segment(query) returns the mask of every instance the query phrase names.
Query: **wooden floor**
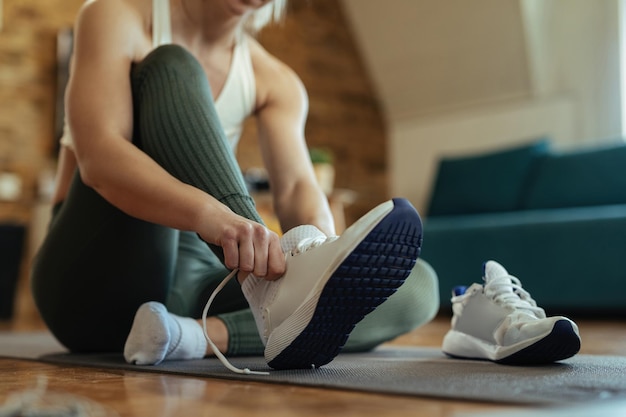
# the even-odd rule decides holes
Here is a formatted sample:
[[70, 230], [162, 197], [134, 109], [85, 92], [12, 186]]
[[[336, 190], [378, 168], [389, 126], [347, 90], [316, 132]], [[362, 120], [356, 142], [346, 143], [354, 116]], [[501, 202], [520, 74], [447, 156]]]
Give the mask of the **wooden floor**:
[[[42, 377], [47, 381], [48, 397], [52, 403], [79, 397], [108, 410], [109, 415], [163, 417], [176, 416], [247, 417], [265, 415], [276, 417], [342, 416], [377, 417], [393, 417], [397, 416], [430, 417], [451, 416], [467, 412], [519, 410], [521, 406], [387, 395], [270, 384], [238, 382], [124, 371], [97, 370], [86, 368], [55, 366], [32, 361], [0, 359], [0, 407], [9, 395], [33, 388]], [[583, 340], [582, 353], [626, 355], [626, 321], [578, 320]], [[22, 283], [19, 290], [15, 319], [10, 322], [0, 322], [0, 330], [23, 331], [42, 329], [43, 325], [32, 305], [26, 284]], [[449, 317], [439, 317], [426, 326], [396, 340], [394, 344], [438, 347], [449, 325]], [[53, 397], [54, 393], [67, 395], [63, 398]]]

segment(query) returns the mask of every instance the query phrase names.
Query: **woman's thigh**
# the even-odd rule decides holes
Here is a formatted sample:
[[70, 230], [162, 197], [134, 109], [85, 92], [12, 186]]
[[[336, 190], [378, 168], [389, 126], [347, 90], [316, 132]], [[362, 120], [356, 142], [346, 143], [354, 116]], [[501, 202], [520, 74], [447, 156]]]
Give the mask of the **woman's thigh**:
[[76, 351], [117, 351], [122, 348], [137, 308], [144, 302], [153, 300], [165, 302], [174, 274], [177, 253], [178, 231], [136, 219], [125, 214], [84, 184], [76, 173], [69, 194], [52, 221], [47, 235], [33, 263], [32, 276], [32, 286], [34, 298], [43, 318], [55, 336], [70, 349]]

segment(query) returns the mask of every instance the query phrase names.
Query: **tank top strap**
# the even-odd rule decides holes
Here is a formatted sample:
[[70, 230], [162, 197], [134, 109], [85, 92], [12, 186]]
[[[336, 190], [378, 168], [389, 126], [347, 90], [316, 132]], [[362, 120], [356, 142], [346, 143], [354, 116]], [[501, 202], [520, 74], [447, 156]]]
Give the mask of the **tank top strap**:
[[161, 45], [168, 44], [172, 42], [170, 11], [170, 7], [169, 0], [153, 0], [153, 10], [152, 33], [153, 49]]
[[229, 73], [222, 90], [216, 100], [215, 105], [225, 133], [234, 150], [237, 145], [243, 129], [244, 120], [253, 113], [256, 99], [256, 84], [247, 35], [243, 35], [238, 40], [234, 50]]

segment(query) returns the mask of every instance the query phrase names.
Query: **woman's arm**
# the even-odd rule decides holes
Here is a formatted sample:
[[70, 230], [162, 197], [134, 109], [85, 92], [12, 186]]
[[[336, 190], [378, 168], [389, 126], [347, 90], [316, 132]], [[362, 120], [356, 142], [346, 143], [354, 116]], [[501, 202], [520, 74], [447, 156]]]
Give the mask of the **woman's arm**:
[[262, 226], [237, 215], [208, 194], [173, 177], [132, 143], [133, 115], [130, 79], [131, 62], [139, 60], [150, 50], [150, 37], [146, 36], [145, 21], [140, 12], [124, 0], [96, 0], [86, 4], [80, 12], [76, 27], [76, 39], [71, 76], [68, 86], [67, 105], [70, 126], [75, 144], [75, 154], [83, 181], [111, 203], [133, 217], [178, 229], [195, 231], [206, 241], [223, 247], [227, 267], [240, 269], [268, 279], [280, 276], [284, 270], [284, 260], [280, 251], [277, 237]]
[[[202, 214], [202, 208], [208, 209], [211, 205], [210, 201], [200, 193], [187, 189], [131, 143], [133, 120], [132, 98], [129, 74], [132, 62], [141, 54], [145, 37], [142, 21], [137, 11], [121, 0], [87, 2], [77, 20], [73, 66], [67, 92], [68, 118], [75, 144], [75, 152], [82, 179], [110, 202], [132, 216], [184, 230], [193, 230]], [[177, 197], [183, 200], [175, 200], [171, 197]]]
[[310, 159], [304, 135], [304, 129], [308, 108], [308, 98], [304, 87], [297, 75], [288, 67], [260, 49], [258, 45], [254, 44], [258, 91], [257, 100], [259, 104], [257, 114], [259, 138], [264, 162], [269, 175], [275, 210], [283, 231], [304, 224], [313, 224], [328, 235], [335, 235], [334, 221], [329, 207], [327, 198], [316, 179]]

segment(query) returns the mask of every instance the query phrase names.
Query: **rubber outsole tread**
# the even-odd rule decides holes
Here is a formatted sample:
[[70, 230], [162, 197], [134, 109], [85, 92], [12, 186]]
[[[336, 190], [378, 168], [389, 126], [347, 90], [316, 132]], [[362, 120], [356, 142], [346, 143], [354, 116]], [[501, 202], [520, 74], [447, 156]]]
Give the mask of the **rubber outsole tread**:
[[335, 271], [326, 284], [317, 303], [316, 309], [310, 322], [295, 340], [268, 364], [275, 369], [305, 369], [322, 366], [330, 362], [338, 355], [355, 325], [397, 290], [402, 285], [414, 266], [421, 249], [422, 237], [422, 226], [418, 215], [406, 200], [394, 200], [394, 209], [372, 230]]

